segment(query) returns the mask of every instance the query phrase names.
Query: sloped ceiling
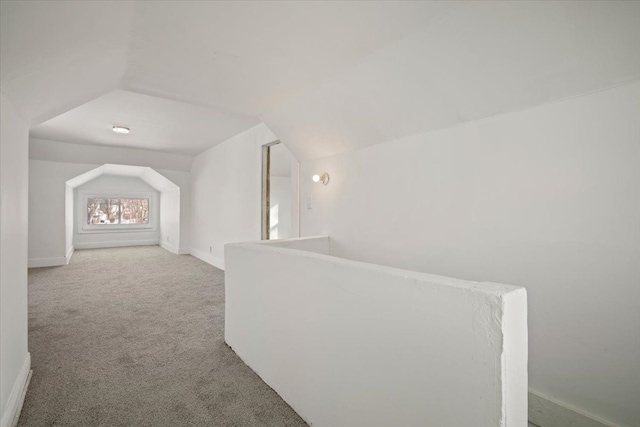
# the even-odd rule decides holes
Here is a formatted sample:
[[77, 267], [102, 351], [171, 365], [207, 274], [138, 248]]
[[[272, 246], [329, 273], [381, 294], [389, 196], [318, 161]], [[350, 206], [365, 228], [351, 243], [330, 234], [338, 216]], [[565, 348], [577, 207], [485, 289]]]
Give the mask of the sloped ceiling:
[[135, 4], [129, 2], [33, 1], [1, 1], [0, 8], [0, 89], [23, 113], [32, 124], [37, 124], [93, 99], [118, 87], [126, 68], [128, 47]]
[[314, 2], [259, 1], [254, 2], [139, 2], [130, 51], [131, 60], [124, 79], [124, 86], [140, 92], [225, 108], [233, 112], [258, 116], [295, 97], [389, 42], [401, 38], [440, 16], [452, 6], [442, 2]]
[[640, 2], [468, 2], [405, 38], [382, 48], [289, 103], [264, 116], [263, 120], [299, 159], [322, 157], [374, 144], [594, 91], [640, 78]]
[[[259, 123], [259, 118], [229, 113], [211, 108], [122, 90], [115, 90], [32, 128], [30, 133], [31, 137], [81, 144], [91, 141], [94, 145], [129, 147], [179, 154], [195, 155]], [[111, 130], [114, 124], [130, 127], [130, 134], [116, 134]]]
[[[397, 138], [602, 89], [640, 78], [640, 2], [128, 2], [2, 2], [0, 9], [1, 72], [0, 88], [35, 125], [117, 88], [209, 108], [221, 113], [256, 117], [264, 121], [299, 159], [327, 156]], [[178, 152], [178, 145], [167, 147], [157, 142], [154, 148]], [[208, 144], [215, 145], [216, 137], [209, 135]]]
[[148, 167], [111, 164], [106, 164], [79, 175], [65, 182], [70, 188], [75, 188], [104, 175], [122, 176], [139, 178], [158, 191], [164, 193], [179, 193], [180, 189], [177, 185], [153, 169]]

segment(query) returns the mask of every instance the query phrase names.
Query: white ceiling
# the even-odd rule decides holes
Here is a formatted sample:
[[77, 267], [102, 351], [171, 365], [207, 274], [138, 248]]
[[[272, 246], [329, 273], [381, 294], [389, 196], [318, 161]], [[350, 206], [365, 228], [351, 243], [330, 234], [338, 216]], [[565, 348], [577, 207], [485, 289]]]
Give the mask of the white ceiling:
[[79, 1], [0, 1], [0, 88], [3, 94], [19, 107], [30, 122], [36, 124], [53, 117], [118, 87], [129, 62], [127, 55], [135, 6], [133, 2]]
[[375, 144], [595, 91], [640, 79], [640, 2], [467, 2], [403, 39], [380, 49], [292, 101], [261, 118], [299, 160], [329, 156]]
[[321, 1], [299, 2], [274, 1], [254, 2], [161, 2], [152, 1], [138, 3], [130, 50], [131, 61], [124, 78], [124, 86], [138, 91], [221, 107], [244, 114], [259, 116], [289, 100], [382, 46], [414, 31], [451, 7], [444, 2], [333, 2]]
[[[0, 8], [0, 90], [35, 125], [103, 95], [107, 95], [35, 130], [39, 137], [94, 144], [107, 144], [193, 154], [224, 139], [226, 134], [253, 126], [261, 118], [300, 160], [330, 155], [397, 138], [606, 88], [640, 78], [640, 2], [262, 2], [59, 2], [2, 2]], [[129, 140], [102, 133], [115, 119], [133, 121]]]
[[[31, 128], [31, 137], [74, 143], [136, 148], [191, 155], [195, 155], [259, 123], [258, 118], [234, 114], [206, 107], [120, 90], [116, 90]], [[117, 134], [112, 131], [112, 125], [122, 125], [130, 128], [130, 134]]]

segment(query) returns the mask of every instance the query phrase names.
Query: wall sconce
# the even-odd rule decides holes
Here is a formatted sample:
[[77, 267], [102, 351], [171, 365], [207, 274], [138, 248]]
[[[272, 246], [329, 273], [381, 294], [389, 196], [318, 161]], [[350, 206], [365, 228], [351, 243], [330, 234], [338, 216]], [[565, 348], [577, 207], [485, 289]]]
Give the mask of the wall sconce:
[[329, 182], [329, 174], [325, 172], [321, 175], [315, 174], [312, 178], [313, 182], [320, 182], [324, 185], [327, 185]]

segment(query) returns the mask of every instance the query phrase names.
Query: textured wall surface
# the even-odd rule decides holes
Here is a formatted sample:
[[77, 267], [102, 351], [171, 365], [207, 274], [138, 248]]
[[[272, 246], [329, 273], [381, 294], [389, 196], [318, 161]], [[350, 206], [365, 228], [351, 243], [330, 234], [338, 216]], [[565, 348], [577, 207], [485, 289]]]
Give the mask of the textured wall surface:
[[386, 426], [390, 425], [489, 426], [527, 426], [527, 334], [525, 289], [513, 286], [465, 281], [352, 261], [296, 249], [314, 246], [315, 252], [327, 247], [323, 237], [316, 246], [304, 239], [299, 247], [294, 239], [285, 243], [230, 244], [226, 246], [226, 290], [225, 339], [238, 355], [289, 403], [308, 423], [319, 426]]

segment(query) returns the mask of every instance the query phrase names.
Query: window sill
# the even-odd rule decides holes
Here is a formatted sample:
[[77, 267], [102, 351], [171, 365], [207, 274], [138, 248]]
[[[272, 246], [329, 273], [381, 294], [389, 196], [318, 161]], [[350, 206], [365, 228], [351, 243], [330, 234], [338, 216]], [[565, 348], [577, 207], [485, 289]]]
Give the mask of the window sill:
[[119, 227], [117, 228], [107, 228], [109, 229], [98, 228], [82, 229], [77, 232], [80, 234], [106, 234], [115, 233], [150, 232], [156, 232], [158, 231], [157, 227]]

